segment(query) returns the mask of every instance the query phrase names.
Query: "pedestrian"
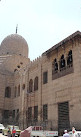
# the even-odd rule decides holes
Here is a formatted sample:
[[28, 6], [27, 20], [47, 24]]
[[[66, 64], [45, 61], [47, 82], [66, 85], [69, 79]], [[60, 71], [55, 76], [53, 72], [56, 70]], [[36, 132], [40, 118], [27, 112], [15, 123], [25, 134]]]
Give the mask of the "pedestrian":
[[12, 133], [12, 137], [15, 137], [16, 131], [14, 128], [14, 127], [13, 125]]
[[64, 132], [63, 137], [69, 137], [69, 133], [68, 135], [67, 130], [64, 130]]
[[74, 127], [72, 127], [72, 137], [77, 137], [76, 131]]
[[8, 137], [11, 137], [11, 131], [9, 127], [8, 130], [8, 134], [7, 132]]

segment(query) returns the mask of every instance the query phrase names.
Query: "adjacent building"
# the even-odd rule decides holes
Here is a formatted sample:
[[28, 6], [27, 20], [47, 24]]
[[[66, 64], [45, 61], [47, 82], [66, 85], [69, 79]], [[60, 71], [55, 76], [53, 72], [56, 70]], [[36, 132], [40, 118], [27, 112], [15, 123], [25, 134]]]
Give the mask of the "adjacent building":
[[0, 48], [0, 122], [6, 124], [14, 124], [19, 125], [19, 126], [22, 130], [31, 125], [39, 125], [43, 126], [44, 129], [53, 130], [58, 130], [60, 134], [62, 133], [64, 129], [66, 129], [70, 130], [74, 125], [77, 130], [81, 129], [81, 32], [77, 31], [49, 49], [45, 52], [39, 57], [33, 61], [31, 61], [28, 57], [28, 45], [25, 39], [21, 36], [17, 34], [13, 34], [6, 37], [2, 42]]

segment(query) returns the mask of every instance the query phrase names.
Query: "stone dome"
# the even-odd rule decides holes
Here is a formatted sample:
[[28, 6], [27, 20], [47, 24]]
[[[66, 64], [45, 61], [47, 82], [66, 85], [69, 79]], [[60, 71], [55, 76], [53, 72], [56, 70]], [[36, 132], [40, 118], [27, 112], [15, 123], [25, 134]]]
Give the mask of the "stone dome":
[[0, 48], [0, 55], [5, 54], [11, 54], [9, 55], [14, 54], [21, 55], [25, 57], [28, 57], [28, 45], [25, 39], [21, 36], [17, 34], [12, 34], [8, 36], [2, 41]]

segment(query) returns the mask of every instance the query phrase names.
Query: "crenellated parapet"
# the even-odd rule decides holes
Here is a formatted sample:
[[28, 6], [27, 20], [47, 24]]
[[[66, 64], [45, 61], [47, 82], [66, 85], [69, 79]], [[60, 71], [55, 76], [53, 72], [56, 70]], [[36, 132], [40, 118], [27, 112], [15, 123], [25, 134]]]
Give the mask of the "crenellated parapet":
[[47, 59], [47, 57], [45, 56], [40, 56], [38, 57], [34, 60], [30, 62], [30, 67], [32, 67], [36, 65], [38, 65], [46, 61]]

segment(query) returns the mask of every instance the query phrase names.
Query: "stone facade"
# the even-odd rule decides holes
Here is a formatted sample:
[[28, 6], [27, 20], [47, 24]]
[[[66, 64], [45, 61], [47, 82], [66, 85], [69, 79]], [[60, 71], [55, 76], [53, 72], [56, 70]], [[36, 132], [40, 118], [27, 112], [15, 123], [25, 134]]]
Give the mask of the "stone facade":
[[[41, 57], [38, 58], [31, 62], [29, 58], [28, 57], [28, 44], [26, 44], [26, 41], [17, 34], [14, 34], [14, 38], [13, 39], [13, 35], [11, 35], [4, 39], [1, 46], [0, 57], [0, 122], [2, 122], [6, 125], [7, 124], [14, 124], [19, 125], [19, 126], [22, 130], [31, 125], [39, 125], [43, 126], [44, 129], [53, 130], [59, 130], [59, 134], [60, 133], [64, 132], [62, 131], [67, 128], [69, 131], [74, 125], [75, 127], [78, 131], [81, 127], [81, 116], [80, 118], [81, 112], [81, 83], [80, 85], [81, 77], [81, 32], [78, 31], [73, 34], [54, 46], [50, 49], [43, 53]], [[15, 45], [16, 42], [17, 48]]]

